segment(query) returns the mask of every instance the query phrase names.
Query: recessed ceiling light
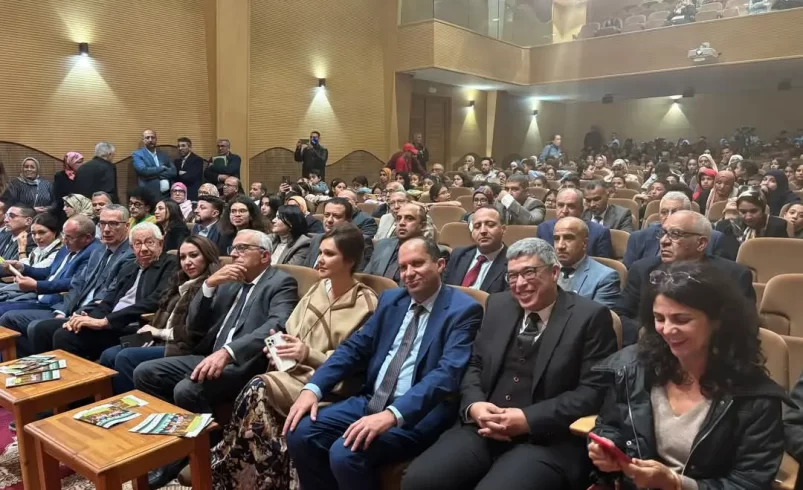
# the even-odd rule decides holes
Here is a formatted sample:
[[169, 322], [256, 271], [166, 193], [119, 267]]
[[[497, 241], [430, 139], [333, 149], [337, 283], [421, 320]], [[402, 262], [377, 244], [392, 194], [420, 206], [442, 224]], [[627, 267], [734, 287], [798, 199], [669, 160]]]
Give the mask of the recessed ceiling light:
[[671, 99], [676, 101], [684, 97], [682, 96], [684, 95], [673, 95], [669, 97], [671, 98]]

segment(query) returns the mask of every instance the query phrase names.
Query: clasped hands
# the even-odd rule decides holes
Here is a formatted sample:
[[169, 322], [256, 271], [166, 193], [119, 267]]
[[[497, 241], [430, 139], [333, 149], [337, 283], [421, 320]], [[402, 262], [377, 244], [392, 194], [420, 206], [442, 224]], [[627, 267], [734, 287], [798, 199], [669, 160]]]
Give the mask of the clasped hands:
[[108, 319], [104, 318], [97, 319], [89, 316], [86, 312], [82, 312], [74, 314], [63, 324], [62, 328], [66, 330], [77, 334], [83, 329], [85, 328], [93, 330], [99, 330], [109, 327]]
[[669, 468], [658, 461], [634, 459], [629, 463], [622, 462], [604, 450], [602, 446], [591, 440], [588, 445], [588, 454], [593, 464], [600, 470], [607, 473], [621, 472], [633, 481], [636, 486], [641, 489], [679, 490], [683, 487], [680, 476]]
[[524, 412], [518, 408], [501, 408], [492, 403], [486, 402], [477, 402], [470, 405], [468, 416], [475, 423], [480, 427], [477, 433], [483, 437], [499, 441], [508, 442], [517, 436], [530, 433], [530, 430]]

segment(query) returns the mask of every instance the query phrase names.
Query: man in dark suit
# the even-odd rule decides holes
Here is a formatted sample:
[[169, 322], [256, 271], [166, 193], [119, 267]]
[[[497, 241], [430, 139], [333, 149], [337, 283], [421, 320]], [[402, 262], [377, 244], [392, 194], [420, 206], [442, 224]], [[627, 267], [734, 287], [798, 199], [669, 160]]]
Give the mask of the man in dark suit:
[[[658, 235], [662, 225], [671, 214], [683, 210], [691, 210], [691, 201], [684, 193], [676, 191], [666, 192], [660, 202], [659, 213], [660, 221], [633, 233], [629, 237], [625, 254], [623, 260], [625, 267], [629, 269], [636, 260], [649, 257], [658, 257], [660, 253], [660, 245]], [[720, 257], [732, 260], [737, 258], [727, 253], [727, 248], [724, 244], [722, 233], [712, 229], [711, 238], [706, 249], [706, 255]]]
[[176, 171], [167, 154], [157, 150], [157, 136], [154, 130], [148, 129], [143, 132], [142, 138], [143, 146], [132, 153], [132, 167], [137, 176], [138, 186], [147, 189], [154, 195], [168, 197], [171, 184], [176, 175]]
[[[353, 208], [349, 200], [341, 197], [334, 197], [324, 203], [323, 216], [323, 224], [325, 232], [329, 231], [337, 225], [343, 223], [352, 222], [352, 216]], [[317, 263], [320, 251], [320, 247], [324, 234], [315, 234], [311, 239], [309, 251], [307, 257], [302, 265], [314, 269]], [[373, 240], [366, 240], [366, 247], [370, 247], [373, 251]]]
[[339, 192], [338, 197], [342, 197], [349, 200], [353, 209], [352, 222], [363, 232], [364, 238], [368, 241], [373, 239], [376, 234], [378, 227], [376, 220], [370, 215], [360, 210], [357, 206], [357, 195], [349, 189]]
[[305, 143], [300, 140], [297, 143], [294, 155], [294, 161], [302, 163], [302, 176], [309, 179], [309, 172], [315, 169], [322, 180], [325, 180], [325, 175], [326, 163], [328, 159], [328, 150], [320, 144], [320, 134], [317, 130], [310, 133], [309, 143]]
[[203, 181], [204, 160], [192, 151], [192, 141], [187, 137], [180, 137], [177, 141], [179, 156], [174, 162], [177, 173], [175, 181], [183, 183], [187, 188], [187, 199], [195, 202], [198, 198], [198, 190]]
[[[467, 295], [441, 283], [440, 276], [445, 265], [436, 243], [422, 238], [406, 240], [400, 250], [398, 260], [405, 288], [388, 290], [381, 295], [376, 311], [367, 323], [339, 346], [325, 364], [317, 370], [290, 410], [284, 428], [289, 452], [295, 463], [304, 490], [358, 489], [379, 488], [379, 470], [381, 466], [415, 457], [437, 438], [439, 434], [453, 423], [459, 382], [469, 358], [471, 342], [481, 321], [483, 308]], [[338, 383], [351, 377], [355, 373], [362, 373], [363, 387], [359, 394], [318, 410], [318, 402], [325, 399]]]
[[127, 263], [122, 269], [113, 287], [99, 303], [86, 314], [74, 314], [65, 322], [58, 320], [48, 320], [40, 323], [33, 332], [32, 340], [34, 351], [39, 353], [54, 349], [61, 349], [89, 360], [96, 360], [105, 349], [118, 343], [121, 336], [135, 333], [139, 327], [139, 321], [142, 314], [156, 312], [162, 294], [177, 264], [175, 255], [163, 253], [163, 240], [161, 232], [155, 224], [145, 222], [134, 226], [130, 233], [131, 245], [137, 261]]
[[[556, 199], [557, 207], [556, 211], [557, 219], [548, 220], [538, 225], [536, 236], [553, 245], [553, 236], [555, 224], [558, 219], [570, 216], [580, 218], [583, 214], [583, 193], [577, 188], [564, 188], [559, 191]], [[594, 222], [586, 222], [589, 230], [587, 254], [594, 257], [614, 258], [610, 230]]]
[[72, 276], [68, 293], [49, 309], [28, 309], [11, 311], [0, 316], [0, 325], [21, 333], [16, 342], [18, 356], [23, 357], [33, 353], [31, 340], [38, 325], [45, 320], [56, 319], [62, 324], [74, 313], [87, 312], [91, 311], [109, 291], [110, 286], [114, 283], [119, 274], [121, 267], [135, 259], [128, 244], [128, 210], [123, 206], [111, 203], [101, 211], [98, 226], [101, 230], [101, 246], [95, 247], [89, 256], [85, 266], [82, 271]]
[[747, 300], [755, 305], [756, 295], [752, 283], [752, 274], [746, 267], [726, 259], [705, 255], [712, 229], [710, 221], [702, 215], [693, 211], [682, 210], [668, 216], [661, 227], [660, 250], [660, 257], [646, 257], [635, 262], [629, 270], [626, 285], [616, 305], [613, 309], [621, 318], [623, 329], [623, 344], [628, 345], [636, 342], [639, 328], [639, 307], [642, 296], [648, 288], [650, 273], [665, 263], [671, 263], [677, 261], [696, 261], [705, 260], [709, 262], [737, 284]]
[[210, 164], [204, 171], [204, 179], [206, 183], [211, 183], [217, 187], [222, 192], [223, 184], [228, 177], [234, 177], [240, 179], [241, 156], [231, 152], [231, 144], [229, 139], [219, 139], [217, 142], [218, 155], [210, 159]]
[[[429, 150], [425, 147], [422, 133], [418, 132], [413, 135], [413, 145], [418, 152], [416, 156], [417, 159], [421, 168], [426, 174], [427, 170], [427, 164], [429, 160]], [[433, 173], [435, 170], [433, 167]]]
[[400, 284], [401, 278], [398, 260], [398, 256], [401, 244], [410, 239], [423, 236], [426, 224], [427, 214], [426, 208], [418, 204], [410, 203], [401, 207], [397, 214], [396, 237], [380, 240], [376, 243], [374, 252], [370, 260], [363, 270], [363, 273], [386, 277]]
[[225, 255], [227, 246], [226, 244], [228, 240], [221, 234], [219, 226], [219, 220], [224, 208], [224, 204], [222, 200], [216, 197], [209, 195], [205, 195], [198, 198], [198, 202], [194, 211], [195, 215], [195, 223], [191, 231], [191, 235], [198, 235], [206, 238], [216, 244], [221, 255]]
[[450, 259], [443, 276], [444, 284], [463, 286], [484, 291], [490, 294], [507, 290], [508, 286], [504, 276], [507, 268], [506, 248], [503, 242], [505, 227], [501, 222], [501, 217], [498, 210], [489, 206], [485, 206], [476, 210], [473, 215], [472, 224], [472, 237], [476, 245], [467, 247], [460, 247], [453, 250]]
[[489, 296], [483, 324], [474, 343], [470, 362], [461, 384], [460, 421], [408, 467], [401, 485], [402, 490], [525, 489], [570, 489], [586, 487], [590, 466], [586, 454], [585, 441], [569, 433], [569, 425], [580, 417], [596, 413], [602, 404], [606, 386], [604, 374], [592, 370], [593, 366], [616, 351], [616, 339], [609, 310], [604, 306], [558, 287], [560, 265], [553, 249], [543, 240], [528, 237], [513, 244], [507, 250], [510, 290]]
[[95, 146], [95, 153], [93, 159], [81, 165], [76, 172], [75, 181], [75, 187], [76, 193], [89, 197], [93, 196], [94, 193], [99, 191], [106, 192], [111, 198], [113, 203], [119, 203], [119, 199], [117, 189], [117, 171], [116, 166], [112, 163], [115, 157], [116, 150], [114, 145], [108, 142], [102, 141]]
[[610, 185], [600, 180], [590, 181], [586, 186], [584, 194], [585, 204], [585, 210], [582, 216], [582, 220], [593, 222], [604, 226], [609, 229], [613, 229], [625, 231], [629, 233], [633, 233], [634, 229], [631, 209], [608, 203], [609, 196], [608, 189]]

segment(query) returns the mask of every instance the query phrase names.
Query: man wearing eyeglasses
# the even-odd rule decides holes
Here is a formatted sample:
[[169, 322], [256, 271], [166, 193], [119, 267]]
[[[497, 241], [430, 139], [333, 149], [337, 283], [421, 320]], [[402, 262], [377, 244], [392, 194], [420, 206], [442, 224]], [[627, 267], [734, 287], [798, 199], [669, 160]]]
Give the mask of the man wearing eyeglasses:
[[590, 465], [585, 456], [585, 441], [571, 434], [567, 428], [575, 419], [598, 412], [603, 400], [605, 384], [604, 374], [591, 368], [617, 350], [616, 339], [609, 310], [600, 304], [558, 287], [560, 264], [553, 247], [539, 238], [526, 238], [513, 243], [507, 250], [507, 279], [511, 290], [489, 295], [482, 324], [473, 346], [470, 361], [461, 383], [459, 423], [445, 433], [407, 468], [401, 486], [402, 490], [460, 490], [472, 488], [513, 489], [549, 489], [586, 488]]
[[[129, 233], [129, 239], [135, 258], [121, 267], [115, 281], [101, 301], [87, 312], [74, 313], [66, 320], [48, 320], [40, 323], [29, 333], [35, 354], [55, 349], [61, 349], [89, 360], [98, 359], [104, 350], [118, 344], [122, 336], [136, 333], [142, 313], [153, 313], [157, 310], [160, 300], [177, 265], [177, 257], [163, 252], [163, 235], [158, 225], [145, 222], [134, 226]], [[106, 221], [104, 228], [108, 229], [109, 225]]]
[[224, 204], [229, 205], [233, 199], [237, 196], [240, 189], [240, 180], [235, 177], [229, 177], [224, 180], [222, 188], [222, 193], [221, 198], [224, 202]]
[[28, 234], [35, 212], [33, 209], [19, 206], [13, 206], [8, 209], [4, 216], [3, 225], [4, 234], [2, 243], [0, 243], [0, 257], [6, 260], [16, 260], [20, 258], [20, 251], [27, 252], [31, 250], [35, 245], [32, 239], [28, 240]]
[[735, 282], [744, 294], [746, 300], [755, 305], [756, 296], [752, 283], [752, 274], [747, 268], [730, 260], [706, 254], [712, 232], [711, 223], [705, 216], [690, 210], [680, 210], [669, 215], [658, 228], [657, 234], [660, 246], [659, 257], [648, 257], [635, 261], [629, 269], [626, 285], [616, 305], [613, 309], [621, 318], [623, 329], [623, 344], [628, 345], [636, 342], [640, 326], [638, 318], [641, 298], [648, 288], [650, 273], [659, 268], [663, 264], [673, 263], [677, 261], [708, 261], [725, 275]]
[[129, 215], [125, 205], [110, 204], [101, 210], [98, 226], [101, 232], [100, 242], [102, 246], [96, 247], [91, 253], [83, 270], [72, 277], [67, 295], [62, 297], [60, 301], [47, 310], [20, 310], [9, 312], [0, 317], [0, 324], [23, 334], [16, 340], [18, 356], [22, 357], [34, 353], [31, 341], [34, 332], [43, 321], [53, 319], [57, 320], [49, 328], [54, 333], [73, 313], [90, 312], [107, 293], [110, 286], [118, 276], [121, 267], [134, 259], [128, 240], [128, 223]]

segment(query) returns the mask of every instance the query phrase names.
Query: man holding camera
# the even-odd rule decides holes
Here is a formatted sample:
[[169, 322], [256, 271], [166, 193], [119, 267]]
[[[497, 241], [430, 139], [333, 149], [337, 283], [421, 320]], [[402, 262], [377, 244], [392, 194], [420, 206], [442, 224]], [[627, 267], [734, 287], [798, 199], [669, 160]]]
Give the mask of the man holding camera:
[[320, 133], [317, 131], [311, 131], [308, 144], [298, 139], [294, 156], [295, 162], [302, 162], [302, 176], [309, 179], [309, 174], [312, 170], [316, 170], [321, 180], [325, 180], [325, 169], [328, 158], [328, 150], [324, 147], [320, 145]]

